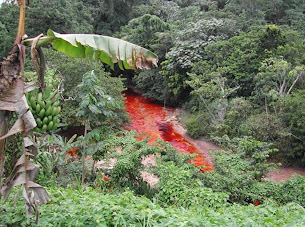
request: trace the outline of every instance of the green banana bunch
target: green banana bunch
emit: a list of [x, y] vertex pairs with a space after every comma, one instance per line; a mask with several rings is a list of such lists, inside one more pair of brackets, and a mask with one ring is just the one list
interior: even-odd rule
[[55, 130], [60, 122], [58, 115], [60, 113], [61, 109], [59, 100], [59, 96], [58, 92], [54, 92], [51, 87], [47, 87], [43, 93], [39, 92], [37, 88], [36, 90], [26, 93], [26, 98], [29, 105], [29, 107], [36, 121], [37, 125], [37, 126], [34, 130], [34, 131], [43, 133], [47, 131], [51, 131]]

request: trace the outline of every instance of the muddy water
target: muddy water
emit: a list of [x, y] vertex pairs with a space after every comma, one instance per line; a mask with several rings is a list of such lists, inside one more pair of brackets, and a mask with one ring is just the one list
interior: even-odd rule
[[138, 137], [140, 140], [149, 136], [149, 142], [152, 143], [160, 138], [168, 142], [179, 151], [182, 153], [197, 154], [195, 158], [189, 161], [196, 166], [205, 166], [204, 168], [200, 168], [202, 172], [211, 170], [214, 168], [207, 163], [204, 159], [202, 155], [193, 144], [180, 134], [174, 130], [173, 125], [169, 122], [166, 121], [168, 115], [174, 112], [174, 109], [170, 108], [166, 108], [161, 105], [153, 103], [151, 100], [142, 97], [134, 93], [129, 93], [129, 92], [125, 94], [126, 99], [125, 104], [127, 111], [131, 118], [131, 122], [130, 129], [136, 130], [138, 133], [143, 134]]

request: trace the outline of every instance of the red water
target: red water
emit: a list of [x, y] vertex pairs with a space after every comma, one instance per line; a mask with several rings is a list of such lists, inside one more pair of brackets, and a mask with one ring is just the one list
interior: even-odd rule
[[175, 109], [169, 108], [165, 108], [160, 105], [154, 103], [150, 100], [133, 93], [126, 93], [125, 95], [126, 99], [125, 104], [127, 111], [131, 118], [131, 122], [130, 129], [136, 130], [141, 135], [137, 138], [140, 140], [149, 136], [149, 143], [153, 143], [160, 138], [168, 142], [179, 151], [182, 153], [197, 154], [195, 158], [189, 161], [196, 166], [205, 166], [201, 170], [202, 172], [209, 171], [213, 169], [213, 167], [207, 163], [204, 159], [203, 155], [199, 152], [195, 146], [179, 133], [175, 131], [172, 124], [166, 121], [167, 114], [173, 113]]

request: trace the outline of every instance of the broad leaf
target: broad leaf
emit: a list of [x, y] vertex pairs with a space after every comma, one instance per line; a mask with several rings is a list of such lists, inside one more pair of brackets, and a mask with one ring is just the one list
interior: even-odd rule
[[88, 58], [102, 61], [104, 63], [108, 64], [113, 70], [114, 63], [118, 63], [119, 67], [122, 69], [148, 69], [157, 66], [157, 57], [155, 54], [148, 50], [139, 46], [123, 40], [106, 36], [97, 35], [89, 34], [60, 34], [55, 32], [49, 29], [47, 35], [54, 38], [51, 43], [55, 49], [64, 53], [72, 57], [83, 58]]

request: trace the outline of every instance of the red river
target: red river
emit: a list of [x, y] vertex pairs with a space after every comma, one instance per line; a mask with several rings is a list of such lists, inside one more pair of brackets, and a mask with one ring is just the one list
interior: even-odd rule
[[205, 161], [203, 156], [194, 145], [179, 133], [175, 131], [173, 126], [170, 122], [166, 121], [167, 116], [174, 113], [174, 109], [161, 106], [161, 105], [153, 103], [152, 101], [134, 93], [127, 92], [125, 95], [126, 99], [125, 104], [127, 111], [131, 118], [131, 122], [130, 129], [135, 130], [140, 134], [139, 139], [142, 139], [149, 136], [149, 142], [152, 143], [160, 138], [168, 142], [179, 151], [182, 153], [197, 154], [195, 158], [189, 161], [196, 166], [205, 166], [201, 170], [202, 172], [209, 171], [214, 168]]

